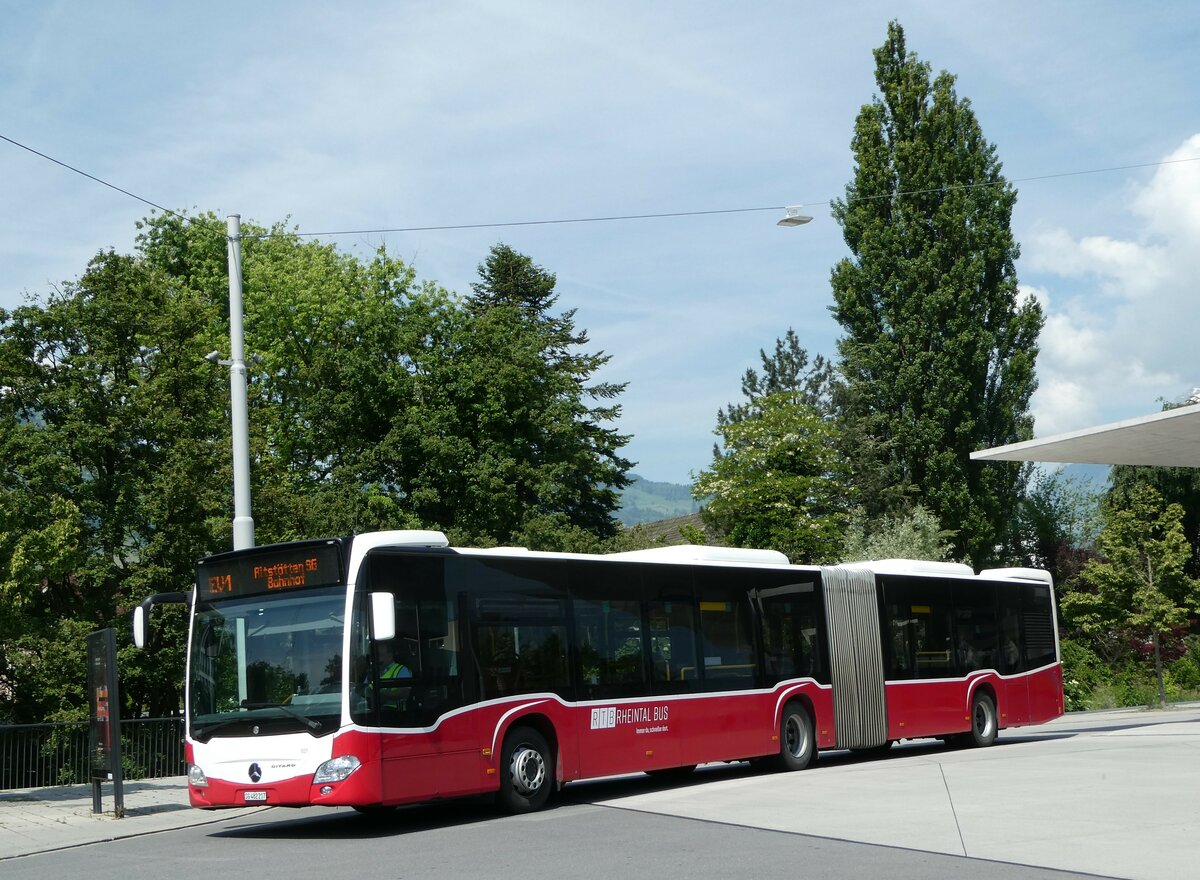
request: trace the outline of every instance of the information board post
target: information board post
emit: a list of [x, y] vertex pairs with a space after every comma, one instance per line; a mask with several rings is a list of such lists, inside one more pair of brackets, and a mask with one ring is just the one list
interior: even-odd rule
[[120, 731], [120, 701], [117, 672], [115, 632], [110, 628], [90, 633], [87, 638], [88, 660], [88, 681], [90, 729], [89, 746], [90, 759], [89, 764], [93, 790], [93, 813], [102, 813], [101, 788], [103, 782], [112, 781], [114, 789], [114, 813], [117, 818], [124, 818], [122, 765]]

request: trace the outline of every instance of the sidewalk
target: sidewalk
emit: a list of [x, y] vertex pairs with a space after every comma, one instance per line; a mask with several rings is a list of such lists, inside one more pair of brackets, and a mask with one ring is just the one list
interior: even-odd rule
[[[1046, 817], [1045, 827], [1063, 828], [1064, 817], [1081, 814], [1118, 791], [1121, 803], [1130, 804], [1146, 791], [1152, 772], [1169, 773], [1176, 784], [1162, 783], [1138, 820], [1176, 835], [1184, 822], [1200, 823], [1200, 813], [1191, 798], [1198, 772], [1191, 757], [1200, 741], [1200, 703], [1180, 703], [1163, 712], [1136, 708], [1070, 713], [1045, 725], [1002, 732], [1002, 739], [1041, 741], [1046, 755], [1041, 778], [1030, 786], [1042, 792], [1039, 803], [1046, 808], [1053, 795], [1069, 798]], [[826, 836], [895, 845], [895, 841], [847, 832], [855, 822], [869, 824], [871, 805], [879, 801], [879, 787], [890, 773], [945, 764], [951, 774], [992, 770], [1007, 778], [1035, 762], [1011, 762], [1019, 753], [1015, 748], [915, 753], [911, 761], [899, 753], [873, 763], [851, 762], [822, 774], [805, 774], [799, 797], [791, 775], [745, 777], [705, 786], [688, 786], [626, 799], [629, 804], [652, 800], [662, 812], [688, 816], [709, 800], [715, 801], [713, 816], [726, 821], [732, 805], [721, 797], [727, 788], [753, 787], [748, 803], [733, 806], [748, 824], [775, 829], [782, 818], [799, 812], [804, 820], [789, 830], [822, 835], [814, 817], [842, 818]], [[272, 807], [209, 812], [189, 807], [185, 776], [125, 782], [124, 789], [125, 818], [115, 819], [112, 784], [102, 785], [102, 814], [93, 814], [91, 784], [0, 791], [0, 861], [44, 852], [218, 822]], [[1111, 763], [1113, 753], [1098, 750], [1096, 743], [1133, 743], [1148, 736], [1182, 739], [1186, 756], [1168, 767], [1137, 767], [1126, 773]], [[1004, 859], [1013, 835], [995, 823], [995, 803], [978, 815], [990, 817], [982, 831], [1001, 841], [983, 857]], [[1073, 764], [1090, 755], [1099, 762], [1063, 791], [1061, 784], [1044, 792], [1045, 778], [1065, 779]], [[846, 787], [848, 780], [872, 774], [873, 783], [857, 802]], [[762, 820], [751, 820], [751, 814], [769, 804], [774, 787], [785, 792]], [[945, 771], [929, 789], [940, 798], [949, 794]], [[1019, 818], [1032, 808], [1018, 800], [1007, 813]], [[1069, 800], [1095, 783], [1102, 788], [1082, 801]], [[979, 790], [1002, 791], [1014, 787], [996, 780]], [[950, 853], [962, 842], [962, 827], [951, 835]], [[806, 808], [805, 798], [814, 798], [824, 784], [832, 789]], [[1180, 856], [1177, 868], [1186, 875], [1191, 856]], [[973, 816], [968, 811], [953, 818], [956, 827]], [[1171, 808], [1168, 795], [1188, 801]], [[664, 810], [660, 801], [687, 802]], [[1087, 834], [1094, 834], [1098, 825], [1085, 823]], [[914, 789], [909, 785], [901, 794], [911, 799]], [[969, 798], [972, 786], [963, 787], [962, 798]], [[896, 824], [891, 820], [876, 825], [884, 829]], [[1127, 836], [1113, 832], [1113, 840], [1125, 840]], [[942, 851], [934, 844], [923, 845], [932, 851]], [[1163, 852], [1174, 852], [1167, 842]], [[1060, 839], [1051, 847], [1062, 849]]]
[[112, 784], [102, 785], [102, 814], [92, 813], [92, 788], [90, 784], [0, 791], [0, 861], [32, 854], [221, 821], [235, 815], [245, 815], [245, 811], [204, 811], [189, 807], [185, 776], [124, 782], [125, 818], [115, 819]]

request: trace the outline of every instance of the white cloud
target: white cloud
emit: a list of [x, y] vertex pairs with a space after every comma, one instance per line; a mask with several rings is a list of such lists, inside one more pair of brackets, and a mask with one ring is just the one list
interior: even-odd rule
[[1094, 371], [1109, 359], [1105, 351], [1105, 332], [1086, 325], [1088, 318], [1065, 311], [1047, 313], [1040, 340], [1042, 357], [1056, 365], [1079, 374], [1086, 374]]
[[1196, 246], [1200, 241], [1200, 160], [1200, 132], [1191, 137], [1162, 161], [1169, 163], [1158, 168], [1150, 184], [1139, 191], [1134, 201], [1135, 210], [1144, 218], [1148, 231], [1171, 241], [1179, 241], [1183, 247], [1191, 246], [1192, 266], [1195, 266]]
[[1065, 228], [1036, 229], [1027, 247], [1046, 309], [1038, 366], [1040, 387], [1032, 403], [1038, 437], [1157, 411], [1159, 399], [1176, 400], [1200, 382], [1200, 364], [1196, 344], [1196, 291], [1200, 262], [1200, 162], [1177, 161], [1200, 156], [1200, 135], [1195, 135], [1171, 152], [1144, 183], [1133, 185], [1129, 213], [1138, 227], [1135, 237], [1075, 236]]
[[1065, 374], [1052, 374], [1049, 378], [1043, 379], [1036, 394], [1032, 408], [1038, 436], [1050, 436], [1066, 432], [1096, 422], [1097, 414], [1094, 398], [1087, 388]]
[[1120, 298], [1149, 296], [1159, 289], [1169, 271], [1170, 256], [1162, 246], [1114, 239], [1106, 236], [1086, 236], [1075, 240], [1066, 229], [1056, 228], [1036, 229], [1030, 244], [1030, 265], [1036, 269], [1046, 270], [1063, 277], [1096, 279], [1103, 293]]

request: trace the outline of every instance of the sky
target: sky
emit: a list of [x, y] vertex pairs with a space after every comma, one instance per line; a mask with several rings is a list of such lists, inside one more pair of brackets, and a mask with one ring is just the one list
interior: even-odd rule
[[[854, 116], [875, 96], [873, 49], [882, 44], [891, 18], [903, 24], [910, 52], [953, 75], [1019, 194], [1013, 218], [1021, 289], [1046, 309], [1032, 409], [1038, 438], [1153, 412], [1200, 386], [1193, 311], [1200, 299], [1200, 31], [1200, 7], [1193, 2], [800, 2], [431, 2], [150, 4], [0, 1], [0, 134], [172, 210], [210, 211], [268, 225], [286, 219], [303, 233], [487, 224], [691, 212], [732, 212], [648, 219], [320, 236], [366, 258], [381, 245], [414, 266], [419, 276], [466, 295], [489, 248], [502, 240], [557, 276], [558, 303], [611, 359], [599, 379], [628, 383], [619, 423], [636, 474], [682, 484], [710, 463], [716, 410], [740, 398], [740, 376], [791, 327], [809, 353], [834, 357], [841, 329], [831, 317], [830, 271], [849, 252], [828, 207], [851, 179]], [[77, 278], [100, 250], [133, 251], [136, 223], [151, 207], [0, 140], [0, 309], [43, 300], [58, 284]], [[775, 225], [786, 205], [804, 205], [813, 222], [793, 229]]]

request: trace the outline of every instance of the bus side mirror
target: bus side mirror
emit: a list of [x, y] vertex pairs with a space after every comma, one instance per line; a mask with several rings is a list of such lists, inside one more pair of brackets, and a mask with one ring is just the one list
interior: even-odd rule
[[190, 599], [190, 594], [185, 592], [158, 593], [142, 601], [140, 605], [134, 609], [132, 626], [134, 643], [140, 649], [146, 648], [150, 640], [149, 620], [151, 608], [156, 604], [187, 604]]
[[133, 615], [132, 630], [133, 640], [136, 647], [143, 650], [146, 646], [147, 637], [146, 626], [146, 611], [141, 605], [134, 609]]
[[383, 592], [373, 592], [369, 594], [371, 615], [371, 638], [375, 641], [386, 641], [394, 638], [396, 630], [395, 623], [394, 597], [391, 593]]

